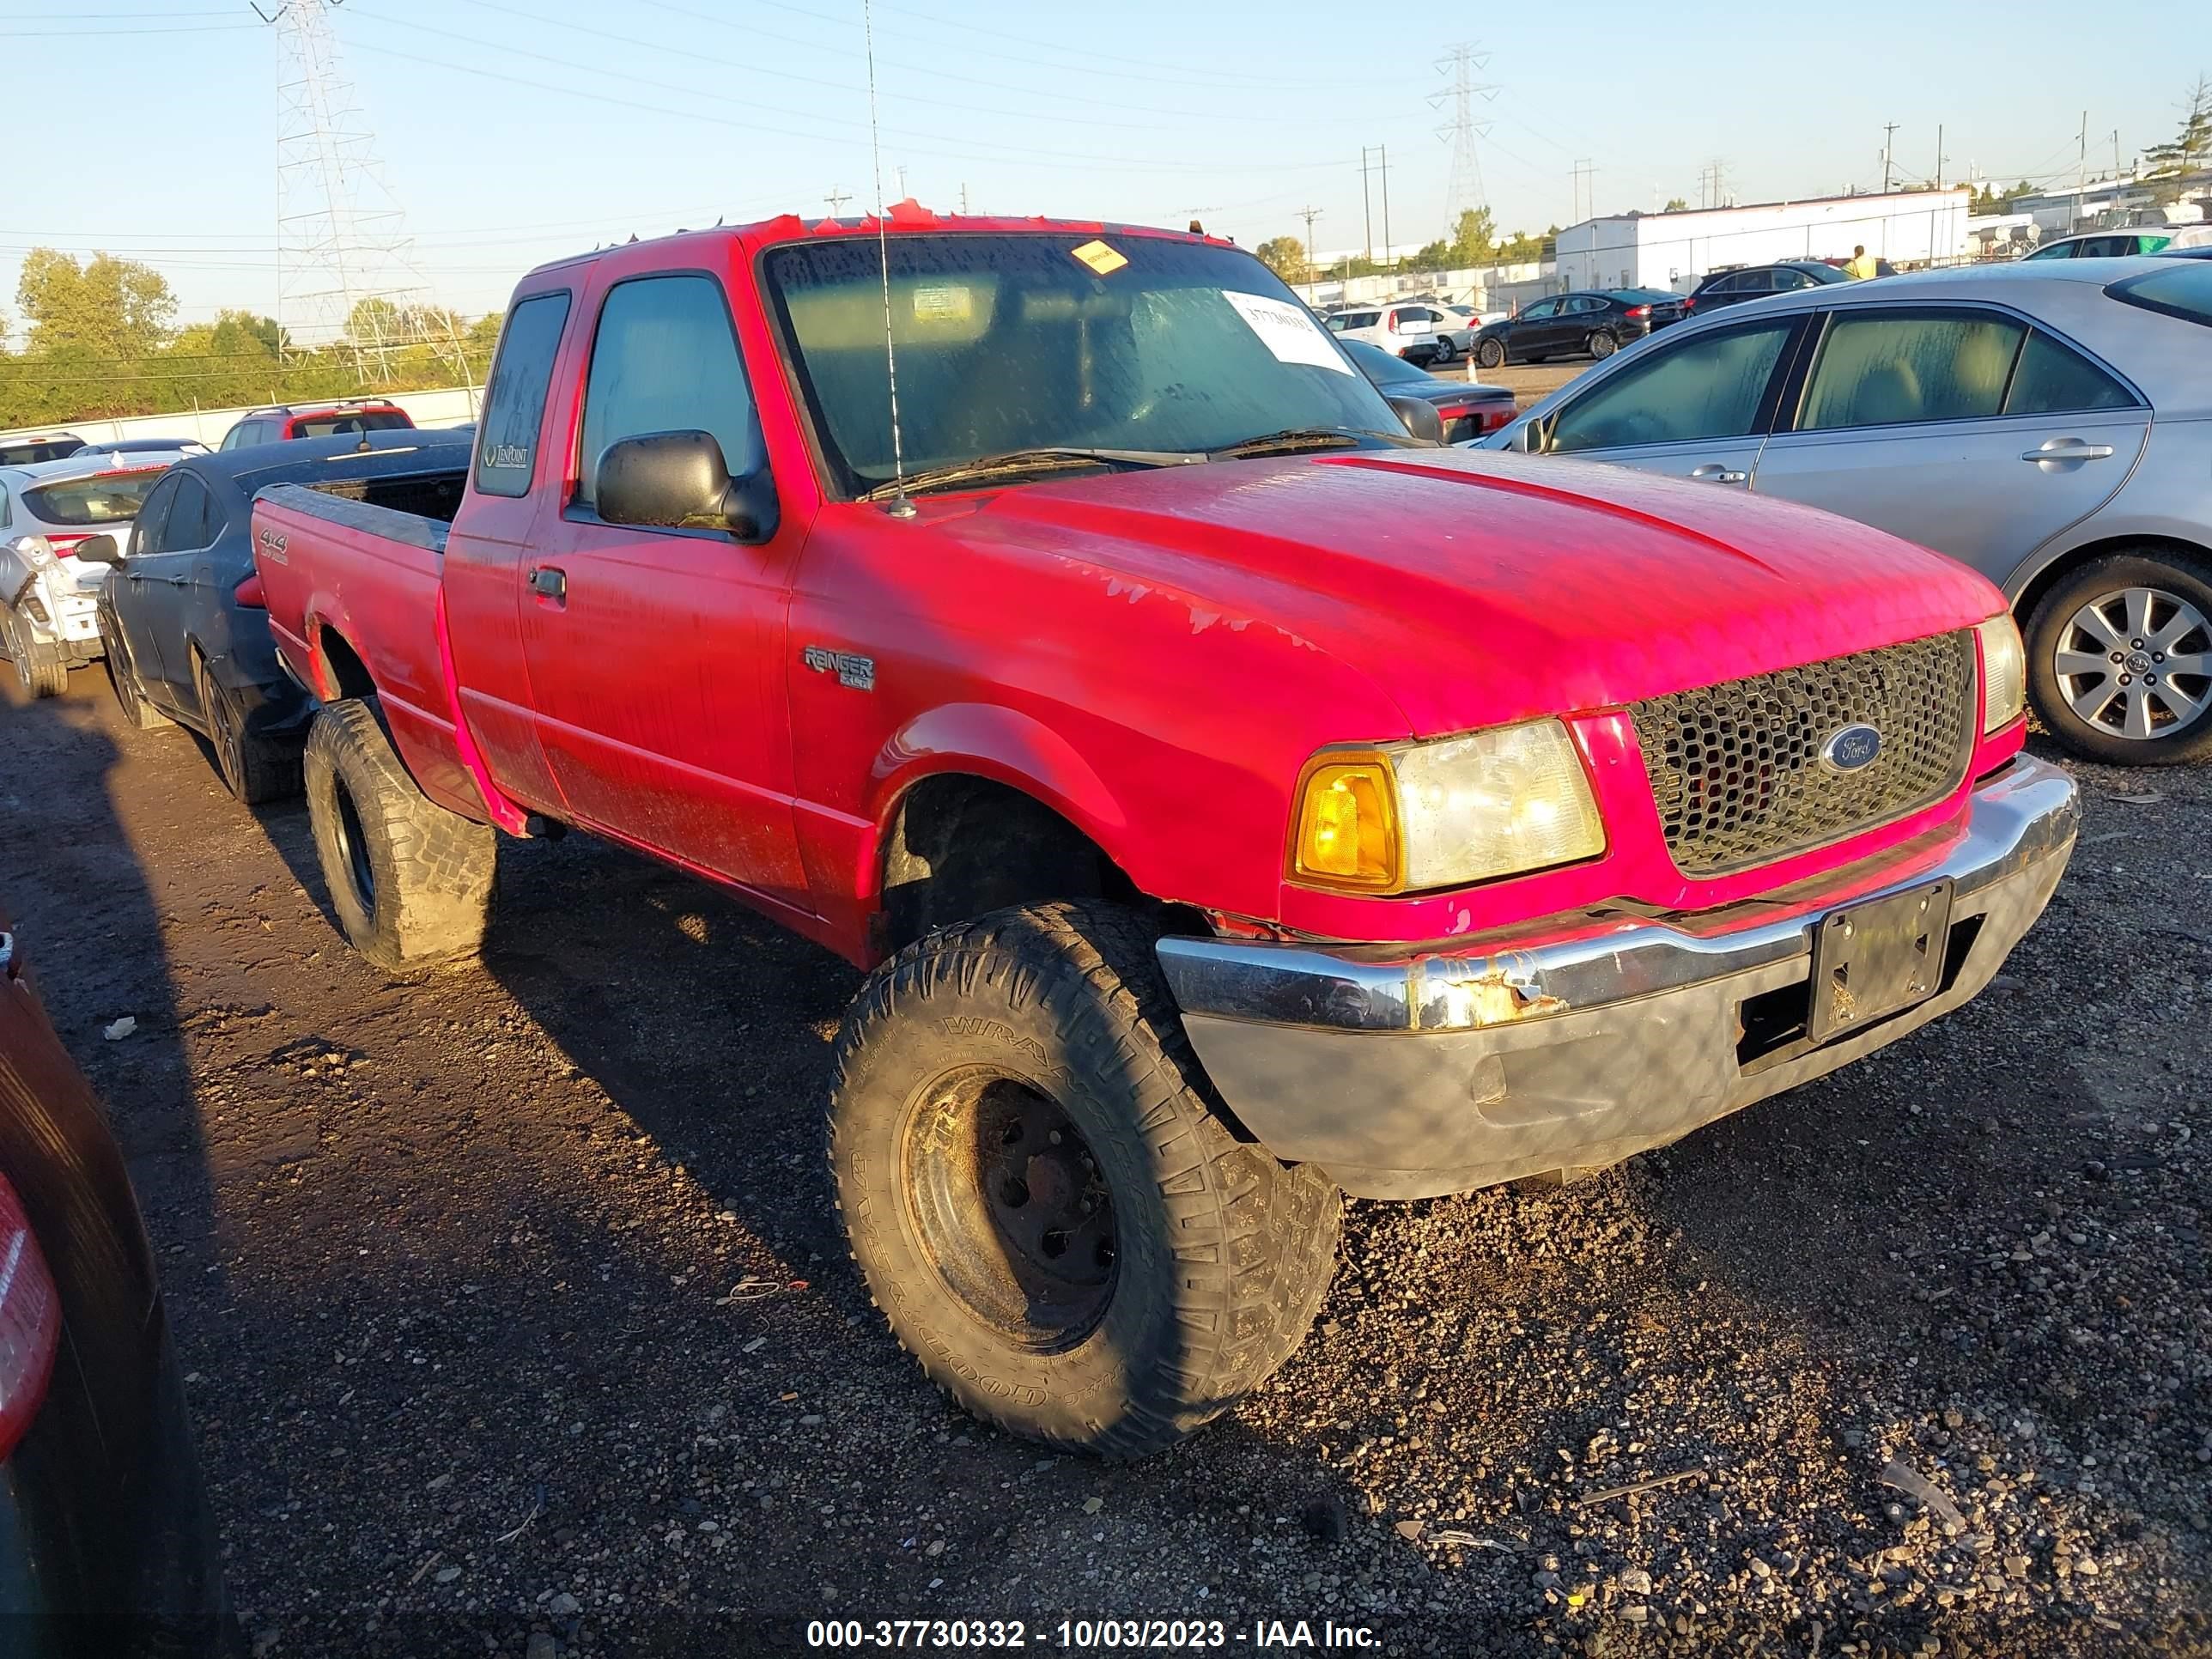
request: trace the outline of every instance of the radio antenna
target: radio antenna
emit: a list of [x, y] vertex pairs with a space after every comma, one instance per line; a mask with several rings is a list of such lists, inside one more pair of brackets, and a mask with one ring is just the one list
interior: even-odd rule
[[872, 46], [872, 0], [862, 0], [869, 102], [872, 157], [875, 187], [889, 395], [890, 430], [894, 463], [894, 496], [884, 510], [893, 518], [913, 518], [916, 510], [904, 491], [902, 434], [898, 406], [892, 306], [889, 283], [886, 210], [883, 198], [883, 180], [877, 113], [876, 77]]

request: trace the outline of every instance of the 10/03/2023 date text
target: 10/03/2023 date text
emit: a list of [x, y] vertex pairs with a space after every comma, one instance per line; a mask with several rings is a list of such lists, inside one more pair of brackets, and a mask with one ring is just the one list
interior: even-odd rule
[[1178, 1650], [1245, 1646], [1259, 1650], [1378, 1650], [1381, 1644], [1375, 1632], [1366, 1626], [1295, 1620], [1260, 1620], [1243, 1628], [1218, 1619], [1067, 1619], [1030, 1631], [1027, 1621], [928, 1619], [813, 1620], [806, 1627], [807, 1645], [817, 1648], [1012, 1649], [1030, 1647], [1066, 1650]]

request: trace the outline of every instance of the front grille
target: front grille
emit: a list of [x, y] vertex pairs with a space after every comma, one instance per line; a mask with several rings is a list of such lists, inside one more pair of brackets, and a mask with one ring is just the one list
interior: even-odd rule
[[[1678, 868], [1689, 876], [1710, 876], [1775, 860], [1902, 817], [1942, 797], [1961, 781], [1971, 755], [1976, 707], [1972, 635], [1962, 631], [1637, 702], [1629, 708], [1668, 846]], [[1877, 757], [1855, 772], [1837, 771], [1820, 763], [1820, 750], [1832, 734], [1855, 723], [1872, 726], [1882, 738]]]

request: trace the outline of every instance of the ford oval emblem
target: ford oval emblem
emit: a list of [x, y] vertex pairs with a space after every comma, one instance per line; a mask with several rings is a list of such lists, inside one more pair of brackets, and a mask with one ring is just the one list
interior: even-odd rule
[[1850, 773], [1863, 769], [1880, 757], [1882, 743], [1881, 733], [1872, 725], [1861, 723], [1846, 726], [1832, 732], [1821, 745], [1819, 757], [1823, 766], [1835, 772]]

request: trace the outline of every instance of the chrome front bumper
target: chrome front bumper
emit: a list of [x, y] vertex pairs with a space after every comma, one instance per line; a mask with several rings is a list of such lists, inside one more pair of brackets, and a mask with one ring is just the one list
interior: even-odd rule
[[[1165, 938], [1158, 954], [1195, 1050], [1228, 1106], [1277, 1157], [1320, 1164], [1355, 1196], [1409, 1198], [1462, 1191], [1550, 1170], [1613, 1164], [1881, 1048], [1976, 995], [2044, 908], [2069, 857], [2079, 816], [2075, 785], [2060, 769], [2023, 756], [1975, 788], [1966, 827], [1917, 838], [1866, 863], [1717, 911], [1664, 915], [1620, 909], [1555, 917], [1499, 935], [1421, 948]], [[1952, 883], [1948, 957], [1936, 994], [1871, 1025], [1819, 1044], [1788, 1034], [1791, 996], [1809, 1006], [1814, 929], [1826, 913], [1944, 878]]]

